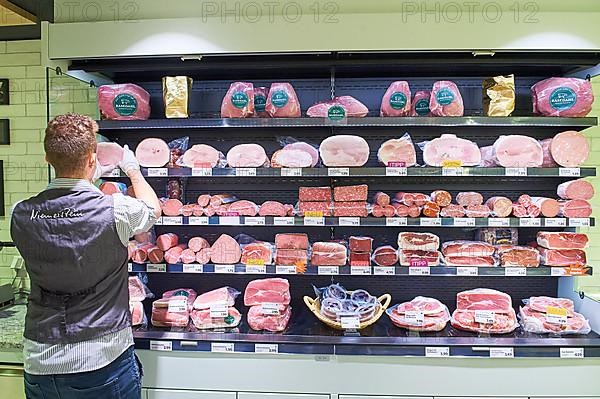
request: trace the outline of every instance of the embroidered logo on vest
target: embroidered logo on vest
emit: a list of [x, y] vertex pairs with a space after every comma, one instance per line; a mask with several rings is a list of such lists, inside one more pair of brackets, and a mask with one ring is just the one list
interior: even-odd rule
[[41, 219], [49, 219], [72, 218], [79, 218], [85, 216], [82, 212], [75, 210], [71, 208], [66, 208], [62, 210], [52, 214], [44, 213], [38, 210], [32, 210], [31, 217], [30, 215], [30, 220]]

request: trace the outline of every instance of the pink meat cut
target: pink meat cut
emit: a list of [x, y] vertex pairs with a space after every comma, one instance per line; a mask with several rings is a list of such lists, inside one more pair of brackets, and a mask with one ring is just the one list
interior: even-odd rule
[[405, 250], [418, 250], [432, 252], [436, 252], [438, 249], [440, 244], [439, 237], [431, 233], [422, 233], [404, 232], [400, 232], [398, 238], [398, 245], [400, 249]]
[[128, 281], [129, 299], [131, 301], [142, 301], [146, 299], [146, 291], [144, 286], [139, 277], [135, 276], [130, 276]]
[[268, 216], [285, 217], [287, 214], [287, 210], [284, 204], [276, 201], [266, 201], [260, 206], [259, 215], [262, 216]]
[[184, 154], [181, 161], [185, 167], [192, 168], [213, 168], [217, 166], [224, 157], [223, 154], [211, 146], [203, 144], [197, 144], [188, 149]]
[[284, 150], [296, 150], [303, 151], [309, 153], [312, 159], [311, 167], [315, 167], [319, 161], [319, 154], [318, 149], [311, 145], [305, 142], [296, 142], [288, 144], [284, 147]]
[[347, 249], [343, 244], [336, 242], [315, 242], [312, 247], [311, 264], [315, 266], [344, 266], [347, 262]]
[[300, 265], [304, 265], [304, 266], [308, 264], [308, 251], [305, 249], [283, 249], [277, 248], [275, 255], [275, 264], [278, 265], [295, 266]]
[[155, 246], [147, 250], [148, 260], [149, 262], [153, 264], [157, 264], [163, 262], [164, 258], [164, 251]]
[[183, 206], [183, 204], [180, 200], [176, 199], [166, 199], [162, 204], [162, 213], [166, 216], [177, 216], [181, 215]]
[[341, 96], [327, 101], [319, 102], [311, 106], [307, 111], [307, 116], [312, 117], [321, 117], [325, 118], [328, 117], [328, 112], [331, 107], [336, 106], [342, 107], [345, 111], [346, 117], [365, 117], [369, 111], [367, 107], [359, 101], [350, 96]]
[[233, 288], [229, 287], [223, 287], [202, 294], [198, 296], [195, 300], [193, 304], [193, 308], [198, 310], [209, 309], [212, 305], [225, 303], [228, 306], [232, 306], [235, 304], [235, 300], [240, 293]]
[[544, 139], [539, 142], [542, 148], [543, 154], [543, 160], [542, 167], [547, 168], [553, 168], [558, 167], [558, 166], [552, 157], [551, 150], [552, 138], [547, 138], [549, 139]]
[[325, 166], [332, 167], [360, 167], [366, 164], [369, 158], [370, 152], [369, 146], [366, 140], [360, 136], [348, 135], [338, 135], [326, 138], [320, 145], [320, 155]]
[[254, 112], [254, 87], [252, 83], [240, 82], [233, 82], [231, 85], [222, 101], [221, 110], [221, 118], [245, 118], [253, 116]]
[[498, 256], [500, 260], [500, 265], [503, 267], [538, 267], [540, 263], [540, 256], [538, 250], [532, 247], [514, 246], [507, 246], [498, 251]]
[[204, 248], [202, 249], [196, 253], [196, 262], [203, 265], [208, 263], [210, 262], [211, 254], [211, 248]]
[[195, 252], [199, 252], [200, 250], [205, 248], [209, 248], [210, 246], [207, 240], [201, 237], [192, 237], [188, 242], [188, 248], [189, 248]]
[[549, 306], [554, 307], [565, 309], [569, 311], [571, 315], [575, 310], [573, 301], [569, 299], [565, 298], [558, 298], [543, 296], [535, 296], [529, 298], [526, 302], [533, 311], [541, 312], [546, 313]]
[[172, 233], [167, 233], [157, 237], [156, 241], [157, 247], [163, 251], [166, 251], [173, 247], [177, 246], [179, 242], [179, 238], [176, 234]]
[[145, 120], [149, 118], [150, 114], [150, 96], [148, 92], [139, 86], [132, 84], [118, 84], [114, 85], [108, 85], [100, 86], [98, 90], [98, 102], [101, 119], [118, 120]]
[[497, 197], [492, 197], [487, 200], [486, 204], [491, 211], [493, 216], [503, 218], [510, 216], [512, 212], [512, 201], [506, 197], [502, 197], [496, 196]]
[[239, 311], [233, 307], [228, 307], [228, 317], [220, 318], [215, 318], [211, 317], [210, 309], [200, 310], [193, 310], [190, 315], [194, 326], [199, 330], [216, 329], [233, 328], [238, 326], [241, 320], [241, 315]]
[[531, 201], [533, 205], [539, 208], [540, 212], [543, 217], [552, 218], [556, 217], [559, 213], [560, 209], [560, 205], [558, 201], [554, 199], [550, 198], [540, 197], [532, 197]]
[[295, 118], [301, 116], [301, 110], [299, 101], [295, 91], [292, 85], [288, 83], [272, 83], [269, 92], [265, 109], [271, 118]]
[[228, 235], [222, 234], [213, 244], [211, 248], [211, 261], [216, 264], [234, 264], [240, 261], [241, 254], [241, 250], [240, 246], [235, 239]]
[[514, 311], [512, 308], [505, 313], [500, 313], [496, 312], [494, 315], [494, 322], [491, 324], [484, 324], [476, 321], [476, 312], [474, 311], [457, 309], [453, 314], [451, 320], [451, 325], [456, 328], [461, 330], [480, 333], [499, 334], [505, 334], [514, 331], [519, 325]]
[[332, 201], [332, 189], [329, 187], [299, 187], [299, 200], [307, 202], [328, 202]]
[[595, 194], [595, 190], [592, 184], [586, 180], [580, 179], [576, 179], [578, 180], [568, 181], [563, 183], [558, 186], [557, 190], [557, 194], [560, 198], [564, 199], [591, 200]]
[[560, 207], [560, 215], [565, 217], [572, 218], [587, 218], [591, 216], [592, 212], [592, 208], [589, 202], [584, 200], [567, 200], [563, 201], [559, 201]]
[[264, 330], [272, 332], [280, 332], [285, 330], [291, 317], [291, 307], [287, 306], [281, 306], [279, 315], [264, 315], [261, 306], [252, 306], [250, 309], [247, 317], [250, 328], [259, 331]]
[[438, 313], [430, 315], [424, 315], [423, 322], [419, 324], [415, 323], [414, 319], [407, 319], [405, 314], [397, 313], [398, 308], [388, 309], [386, 312], [395, 326], [412, 331], [425, 332], [437, 332], [441, 331], [446, 327], [447, 323], [450, 319], [450, 316], [447, 308]]
[[236, 214], [242, 216], [246, 216], [253, 217], [258, 214], [259, 208], [254, 202], [246, 200], [240, 200], [235, 202], [231, 203], [227, 209], [227, 213], [228, 212], [232, 214]]
[[591, 82], [587, 80], [575, 78], [571, 78], [553, 77], [539, 82], [532, 86], [533, 109], [534, 113], [549, 116], [574, 117], [583, 117], [590, 113], [594, 99]]
[[448, 81], [438, 81], [434, 83], [430, 100], [430, 111], [433, 116], [463, 116], [464, 110], [463, 99], [457, 86], [454, 82]]
[[308, 238], [307, 234], [301, 233], [280, 233], [275, 236], [275, 245], [277, 249], [298, 249], [307, 250], [309, 245]]
[[460, 205], [464, 206], [475, 205], [483, 205], [483, 197], [480, 193], [474, 192], [459, 192], [456, 197], [456, 202]]
[[511, 310], [514, 313], [512, 306], [512, 299], [508, 294], [491, 289], [481, 288], [461, 292], [457, 294], [457, 309], [462, 310], [473, 311], [484, 310], [493, 311], [497, 313], [503, 313], [510, 314]]
[[417, 116], [431, 116], [430, 107], [429, 109], [430, 104], [431, 92], [429, 91], [417, 91], [414, 96], [412, 100], [411, 112], [410, 116], [416, 117]]
[[244, 302], [245, 306], [251, 306], [260, 305], [266, 303], [272, 303], [285, 305], [289, 305], [291, 298], [288, 280], [280, 278], [271, 278], [265, 279], [251, 281], [247, 286], [244, 295]]
[[312, 156], [307, 152], [302, 150], [288, 149], [284, 149], [276, 151], [272, 156], [271, 161], [271, 166], [275, 168], [306, 168], [311, 167], [313, 160]]
[[143, 305], [141, 302], [135, 301], [130, 301], [129, 303], [129, 307], [132, 318], [132, 326], [135, 326], [143, 324], [144, 318], [144, 310]]
[[402, 249], [398, 251], [399, 255], [399, 259], [400, 265], [405, 267], [410, 266], [412, 262], [421, 261], [425, 261], [427, 266], [435, 266], [439, 265], [440, 261], [440, 255], [438, 251], [407, 250]]
[[257, 241], [246, 245], [242, 248], [241, 263], [247, 265], [253, 261], [257, 261], [261, 264], [269, 265], [272, 264], [273, 256], [273, 249], [271, 244], [264, 242]]
[[136, 157], [141, 167], [164, 167], [169, 161], [171, 152], [167, 144], [164, 140], [157, 138], [146, 138], [138, 144], [135, 153]]
[[379, 266], [393, 266], [398, 263], [398, 251], [391, 246], [383, 246], [376, 248], [372, 255], [372, 259], [375, 264]]
[[566, 232], [538, 232], [537, 237], [537, 242], [540, 247], [551, 249], [585, 249], [587, 246], [589, 241], [587, 235], [582, 233]]
[[342, 202], [359, 201], [366, 201], [368, 196], [368, 186], [363, 184], [364, 185], [344, 186], [339, 186], [334, 188], [334, 201]]
[[491, 256], [470, 256], [455, 255], [451, 256], [444, 256], [444, 262], [446, 266], [463, 266], [486, 267], [493, 267], [497, 265], [495, 258]]
[[168, 250], [164, 253], [164, 259], [167, 263], [172, 264], [176, 264], [180, 262], [182, 257], [183, 252], [186, 248], [185, 244], [180, 244]]
[[373, 238], [369, 237], [361, 237], [351, 236], [349, 239], [349, 247], [350, 251], [359, 252], [368, 252], [368, 253], [372, 252], [372, 248]]
[[196, 260], [196, 253], [191, 249], [187, 248], [182, 251], [181, 256], [181, 262], [185, 264], [190, 264], [195, 262]]
[[556, 163], [564, 167], [578, 167], [584, 163], [585, 163], [589, 156], [590, 150], [590, 146], [588, 140], [582, 133], [575, 131], [566, 131], [556, 135], [553, 139], [551, 145], [551, 154]]
[[235, 146], [228, 151], [227, 156], [227, 162], [229, 166], [234, 168], [245, 167], [261, 167], [269, 165], [269, 160], [263, 147], [257, 144], [241, 144]]
[[561, 266], [565, 267], [572, 266], [586, 266], [587, 263], [585, 251], [578, 249], [552, 249], [540, 248], [539, 250], [543, 264], [547, 266]]
[[380, 163], [386, 166], [391, 166], [391, 165], [408, 167], [416, 165], [416, 151], [413, 143], [409, 135], [404, 135], [403, 137], [396, 139], [391, 139], [384, 142], [379, 148], [377, 156]]
[[442, 243], [442, 252], [444, 256], [493, 256], [495, 252], [495, 248], [491, 245], [484, 242], [478, 241], [450, 241]]
[[423, 155], [424, 161], [427, 165], [432, 166], [440, 167], [445, 160], [461, 161], [463, 166], [476, 166], [480, 164], [481, 160], [481, 153], [478, 146], [474, 143], [465, 139], [459, 138], [452, 134], [442, 134], [440, 138], [433, 139], [425, 144]]
[[189, 322], [189, 311], [175, 312], [168, 312], [168, 305], [169, 301], [161, 299], [153, 303], [151, 322], [153, 326], [162, 327], [186, 327]]
[[524, 331], [539, 334], [544, 334], [546, 333], [564, 335], [571, 334], [587, 334], [592, 331], [589, 323], [582, 314], [574, 312], [570, 313], [566, 324], [550, 323], [546, 316], [546, 311], [541, 312], [533, 310], [530, 306], [525, 306], [520, 309], [520, 316]]
[[104, 166], [113, 165], [117, 165], [123, 158], [123, 148], [119, 144], [110, 142], [101, 142], [97, 144], [97, 159], [100, 165]]
[[484, 160], [483, 163], [487, 162], [504, 167], [515, 168], [541, 167], [544, 160], [543, 149], [539, 142], [535, 139], [527, 136], [517, 135], [511, 135], [507, 136], [500, 136], [493, 146], [492, 160]]
[[418, 296], [409, 302], [405, 302], [398, 305], [394, 310], [397, 314], [404, 314], [408, 312], [421, 312], [425, 315], [435, 315], [440, 313], [447, 309], [445, 305], [436, 299], [427, 297]]
[[146, 262], [148, 255], [147, 253], [148, 249], [152, 248], [154, 244], [148, 243], [144, 244], [141, 244], [136, 247], [131, 256], [132, 261], [140, 264]]
[[409, 116], [411, 109], [411, 91], [408, 82], [404, 81], [395, 81], [389, 86], [382, 99], [380, 110], [380, 116], [385, 117], [398, 117]]

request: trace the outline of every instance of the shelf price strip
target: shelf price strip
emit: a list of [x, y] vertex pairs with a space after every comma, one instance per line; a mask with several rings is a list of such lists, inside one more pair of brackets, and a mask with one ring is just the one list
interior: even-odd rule
[[426, 347], [425, 350], [425, 357], [439, 358], [446, 357], [450, 357], [450, 348], [448, 347]]
[[579, 359], [583, 359], [585, 356], [584, 348], [560, 348], [560, 358]]
[[514, 348], [510, 347], [491, 347], [489, 350], [489, 357], [492, 358], [514, 358]]
[[277, 344], [255, 344], [255, 353], [260, 354], [278, 354], [279, 352], [279, 345]]
[[157, 341], [151, 340], [150, 343], [150, 350], [153, 351], [165, 351], [170, 352], [173, 350], [172, 345], [172, 341]]
[[211, 345], [211, 352], [214, 353], [234, 353], [234, 343], [228, 343], [212, 342]]

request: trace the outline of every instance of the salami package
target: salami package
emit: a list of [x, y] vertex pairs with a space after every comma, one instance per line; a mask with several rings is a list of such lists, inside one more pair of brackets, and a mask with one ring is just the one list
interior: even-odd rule
[[483, 102], [484, 114], [487, 116], [497, 116], [506, 117], [511, 115], [515, 107], [515, 88], [514, 75], [501, 76], [497, 76], [483, 80]]
[[192, 78], [184, 76], [176, 76], [172, 77], [168, 76], [163, 78], [162, 82], [163, 86], [163, 99], [165, 107], [165, 118], [188, 118], [189, 114], [188, 110], [189, 104], [189, 97], [191, 93], [193, 81]]

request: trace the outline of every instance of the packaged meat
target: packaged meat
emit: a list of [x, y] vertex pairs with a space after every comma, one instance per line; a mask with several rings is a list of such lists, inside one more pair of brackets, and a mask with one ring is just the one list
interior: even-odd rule
[[504, 246], [498, 250], [498, 256], [500, 261], [500, 265], [504, 267], [538, 267], [540, 264], [540, 256], [538, 250], [532, 247], [514, 246], [510, 246], [506, 247]]
[[484, 115], [492, 117], [506, 117], [511, 115], [515, 107], [515, 88], [514, 75], [497, 76], [483, 80], [483, 103]]
[[531, 196], [530, 196], [526, 194], [521, 194], [523, 195], [520, 195], [517, 202], [527, 208], [528, 207], [532, 204], [532, 201]]
[[227, 153], [227, 162], [229, 166], [233, 168], [252, 167], [256, 168], [259, 167], [264, 167], [269, 165], [269, 160], [265, 152], [264, 148], [257, 144], [240, 144], [231, 148]]
[[188, 244], [188, 248], [189, 248], [195, 252], [199, 252], [202, 249], [211, 247], [207, 240], [201, 237], [193, 237], [189, 239]]
[[163, 101], [165, 108], [165, 118], [188, 118], [189, 114], [188, 110], [189, 104], [189, 98], [191, 94], [193, 81], [192, 78], [185, 76], [167, 76], [162, 78], [163, 90]]
[[546, 313], [548, 306], [559, 308], [566, 309], [571, 316], [575, 309], [574, 307], [574, 303], [572, 300], [565, 298], [556, 298], [544, 296], [535, 296], [523, 301], [525, 303], [534, 311]]
[[534, 113], [549, 116], [572, 117], [585, 117], [591, 110], [594, 99], [591, 82], [587, 80], [575, 78], [553, 77], [538, 82], [531, 87]]
[[103, 85], [98, 88], [98, 103], [101, 119], [114, 120], [145, 120], [149, 118], [150, 114], [150, 94], [141, 87], [134, 84], [117, 84], [113, 85]]
[[234, 306], [236, 298], [242, 293], [231, 287], [222, 287], [217, 289], [204, 293], [198, 296], [193, 303], [193, 308], [199, 310], [210, 309], [211, 306], [215, 304], [227, 304], [227, 306]]
[[447, 266], [461, 267], [462, 266], [485, 267], [493, 267], [497, 265], [497, 262], [495, 258], [491, 256], [472, 256], [454, 255], [449, 256], [444, 256], [444, 264]]
[[563, 183], [558, 186], [557, 191], [557, 195], [561, 198], [567, 200], [591, 200], [595, 194], [595, 190], [592, 184], [586, 180], [582, 179], [575, 180], [569, 181]]
[[542, 263], [547, 266], [558, 266], [567, 267], [572, 266], [581, 267], [586, 266], [587, 263], [585, 250], [577, 249], [553, 249], [539, 248]]
[[283, 149], [286, 150], [291, 150], [302, 151], [307, 153], [312, 157], [311, 167], [317, 166], [319, 159], [319, 153], [318, 148], [316, 148], [312, 145], [308, 143], [299, 141], [293, 141], [286, 144]]
[[460, 205], [464, 206], [475, 205], [483, 205], [483, 197], [480, 193], [474, 192], [459, 192], [456, 197], [456, 202]]
[[98, 142], [97, 147], [96, 153], [98, 163], [103, 166], [116, 165], [123, 159], [123, 148], [119, 144], [111, 142]]
[[354, 201], [356, 202], [334, 202], [333, 211], [333, 217], [367, 217], [369, 212], [367, 206], [367, 202]]
[[338, 135], [331, 136], [322, 141], [320, 148], [320, 156], [325, 166], [330, 167], [360, 167], [366, 164], [370, 155], [370, 149], [366, 140], [360, 136], [350, 135]]
[[489, 208], [485, 205], [468, 205], [465, 210], [465, 215], [470, 218], [485, 218], [489, 217], [491, 212]]
[[432, 192], [430, 196], [431, 200], [441, 207], [446, 207], [450, 205], [452, 201], [452, 196], [449, 192], [442, 190], [437, 190], [433, 192]]
[[228, 212], [232, 214], [236, 214], [242, 216], [254, 217], [258, 214], [259, 208], [254, 202], [246, 200], [240, 200], [229, 204], [228, 208]]
[[143, 319], [145, 319], [145, 315], [143, 305], [141, 302], [134, 301], [130, 301], [129, 304], [129, 309], [131, 314], [132, 320], [131, 326], [135, 326], [142, 325], [147, 323], [148, 322]]
[[457, 241], [447, 241], [442, 244], [442, 252], [444, 256], [493, 256], [495, 253], [495, 247], [487, 243], [479, 241], [473, 241], [459, 240]]
[[296, 266], [301, 265], [306, 266], [308, 263], [308, 251], [305, 249], [283, 249], [277, 248], [275, 254], [275, 265], [292, 266]]
[[313, 160], [312, 156], [307, 152], [302, 150], [292, 149], [285, 149], [278, 150], [272, 155], [271, 162], [271, 167], [278, 168], [307, 168], [311, 167]]
[[168, 216], [177, 216], [181, 215], [183, 204], [180, 200], [176, 199], [166, 199], [162, 204], [162, 211], [163, 215]]
[[359, 201], [367, 201], [368, 193], [368, 186], [363, 184], [364, 185], [344, 186], [339, 186], [334, 188], [334, 201], [342, 202]]
[[438, 81], [434, 83], [432, 90], [429, 107], [432, 115], [435, 116], [463, 116], [464, 110], [463, 100], [457, 85], [451, 81]]
[[439, 205], [434, 202], [429, 201], [428, 200], [423, 207], [422, 212], [425, 217], [427, 217], [436, 218], [440, 216], [440, 212], [441, 210]]
[[398, 117], [409, 116], [411, 109], [411, 93], [408, 81], [395, 81], [389, 86], [382, 99], [380, 110], [380, 116], [385, 117]]
[[379, 266], [395, 266], [398, 262], [398, 251], [391, 246], [383, 246], [375, 249], [372, 255], [372, 259], [375, 264]]
[[477, 230], [475, 236], [478, 241], [482, 241], [492, 245], [504, 245], [502, 244], [518, 245], [519, 238], [518, 237], [518, 228], [481, 228]]
[[559, 201], [560, 207], [560, 211], [559, 215], [569, 218], [587, 218], [591, 216], [592, 212], [592, 208], [589, 202], [584, 200], [565, 200]]
[[152, 295], [145, 285], [138, 276], [130, 276], [128, 280], [129, 302], [140, 302], [146, 299], [152, 297]]
[[465, 212], [466, 212], [465, 208], [461, 205], [453, 204], [449, 204], [449, 205], [441, 209], [440, 214], [441, 217], [445, 217], [460, 218], [465, 216]]
[[[397, 203], [392, 203], [393, 208], [394, 206], [395, 211], [395, 215], [399, 217], [407, 217], [409, 213], [409, 207], [403, 204]], [[417, 206], [417, 211], [419, 211], [419, 210]]]
[[163, 167], [170, 161], [170, 149], [164, 140], [157, 138], [146, 138], [140, 142], [136, 148], [135, 153], [136, 158], [142, 167]]
[[252, 306], [249, 310], [247, 317], [250, 328], [257, 331], [261, 331], [264, 330], [272, 332], [280, 332], [286, 329], [291, 317], [291, 307], [287, 306], [283, 307], [277, 315], [265, 314], [261, 306]]
[[543, 160], [542, 167], [545, 168], [554, 168], [558, 167], [558, 166], [552, 157], [551, 150], [552, 137], [547, 139], [544, 139], [539, 142], [542, 148], [543, 154]]
[[338, 242], [315, 242], [312, 246], [311, 264], [314, 266], [345, 266], [347, 262], [347, 251], [346, 246]]
[[[511, 168], [541, 167], [543, 163], [543, 151], [539, 142], [535, 139], [527, 136], [519, 135], [499, 136], [494, 144], [492, 154], [493, 160], [488, 160], [490, 163], [504, 167]], [[491, 156], [487, 151], [485, 156]]]
[[299, 201], [312, 202], [331, 202], [333, 198], [332, 195], [332, 189], [329, 187], [299, 187]]
[[369, 252], [357, 252], [351, 251], [350, 250], [349, 261], [350, 266], [370, 266], [371, 264], [371, 253]]
[[421, 212], [421, 207], [420, 207], [416, 205], [410, 205], [408, 208], [408, 216], [412, 218], [416, 218], [420, 216]]
[[167, 194], [169, 199], [176, 199], [180, 201], [183, 199], [183, 184], [181, 180], [179, 179], [169, 179], [167, 183]]
[[211, 256], [212, 251], [211, 248], [204, 248], [202, 249], [196, 253], [196, 261], [197, 263], [202, 265], [206, 264], [210, 262]]
[[167, 233], [157, 237], [156, 242], [156, 246], [163, 251], [166, 251], [171, 248], [177, 246], [179, 242], [179, 238], [176, 234], [172, 233]]
[[268, 118], [269, 114], [265, 111], [269, 90], [269, 88], [265, 87], [254, 87], [254, 116], [257, 117]]
[[407, 250], [402, 249], [398, 251], [399, 255], [399, 261], [401, 266], [411, 266], [416, 263], [420, 263], [425, 261], [427, 266], [436, 266], [440, 264], [440, 255], [438, 251]]
[[539, 217], [541, 213], [541, 209], [536, 205], [535, 204], [531, 204], [527, 209], [527, 216], [530, 217], [535, 218]]
[[259, 213], [260, 216], [268, 216], [285, 217], [287, 214], [287, 210], [283, 204], [279, 202], [275, 201], [266, 201], [260, 206]]
[[556, 135], [552, 140], [550, 150], [553, 158], [557, 164], [563, 167], [578, 167], [587, 161], [590, 151], [590, 145], [586, 137], [582, 133], [575, 131], [566, 131]]
[[228, 235], [222, 234], [213, 244], [211, 248], [211, 261], [216, 264], [234, 264], [240, 261], [241, 254], [241, 250], [240, 246], [235, 239]]
[[451, 325], [456, 328], [461, 330], [480, 333], [493, 334], [506, 334], [515, 330], [519, 325], [514, 310], [511, 308], [507, 313], [493, 313], [493, 323], [483, 323], [478, 320], [478, 313], [473, 310], [462, 310], [458, 309], [452, 314]]
[[183, 252], [186, 248], [185, 244], [180, 244], [167, 250], [164, 254], [164, 260], [169, 264], [175, 264], [180, 263]]
[[264, 279], [254, 280], [248, 283], [244, 295], [244, 306], [252, 306], [261, 305], [267, 303], [271, 303], [285, 305], [289, 305], [291, 298], [288, 280], [280, 278], [270, 278]]
[[225, 166], [226, 162], [223, 153], [208, 145], [204, 144], [195, 144], [185, 152], [179, 162], [182, 166], [190, 168], [212, 168]]
[[430, 103], [431, 91], [417, 91], [414, 96], [412, 100], [411, 112], [410, 116], [431, 116], [430, 109], [429, 107]]
[[518, 203], [513, 203], [512, 212], [515, 217], [520, 218], [526, 217], [528, 216], [527, 209], [526, 207]]
[[349, 250], [356, 252], [372, 252], [373, 246], [372, 248], [373, 238], [369, 237], [365, 237], [351, 236], [349, 239]]
[[412, 331], [429, 332], [434, 332], [441, 331], [445, 328], [447, 323], [450, 319], [450, 315], [447, 307], [436, 299], [418, 296], [409, 302], [400, 303], [386, 310], [387, 313], [394, 325], [398, 327], [407, 329]]
[[122, 194], [125, 195], [126, 193], [127, 187], [124, 183], [116, 182], [104, 182], [100, 185], [99, 189], [106, 195]]
[[182, 251], [180, 261], [181, 259], [181, 263], [186, 264], [190, 264], [195, 262], [196, 260], [196, 253], [192, 250], [188, 248], [187, 248]]
[[445, 161], [460, 161], [463, 166], [476, 166], [480, 164], [481, 160], [481, 153], [478, 146], [474, 142], [460, 138], [452, 134], [442, 134], [441, 137], [437, 138], [425, 143], [422, 148], [424, 161], [427, 165], [437, 167], [442, 167]]
[[197, 202], [200, 207], [206, 207], [209, 205], [211, 198], [211, 196], [206, 194], [202, 194], [198, 196]]
[[558, 201], [554, 199], [542, 197], [532, 197], [532, 204], [535, 205], [539, 209], [542, 216], [548, 218], [552, 218], [556, 217], [559, 213], [560, 209], [560, 205]]
[[211, 206], [219, 206], [225, 204], [229, 204], [234, 202], [238, 200], [236, 196], [229, 194], [216, 194], [218, 195], [214, 195], [210, 196], [210, 200], [209, 202]]
[[273, 256], [273, 249], [272, 244], [264, 242], [257, 241], [252, 243], [243, 245], [241, 259], [241, 263], [247, 265], [251, 264], [254, 265], [260, 264], [268, 265], [272, 264]]
[[430, 202], [430, 197], [425, 194], [421, 193], [397, 193], [394, 197], [393, 201], [402, 203], [408, 206], [415, 205], [420, 207], [425, 205], [429, 200]]
[[483, 288], [478, 288], [476, 289], [464, 291], [457, 294], [457, 309], [471, 311], [486, 310], [498, 313], [510, 314], [513, 310], [511, 297], [506, 293], [491, 289]]
[[541, 312], [533, 310], [530, 306], [522, 306], [519, 315], [524, 331], [539, 334], [556, 334], [560, 335], [577, 334], [583, 335], [592, 332], [588, 320], [582, 315], [573, 311], [566, 319], [557, 318], [547, 314], [546, 310]]
[[225, 96], [222, 101], [221, 110], [221, 118], [245, 118], [253, 116], [254, 112], [254, 87], [252, 83], [242, 82], [233, 82], [230, 86]]
[[241, 320], [241, 314], [235, 307], [228, 307], [227, 316], [222, 318], [212, 318], [210, 309], [200, 310], [193, 310], [190, 315], [193, 323], [197, 330], [219, 329], [228, 328], [234, 328], [238, 326]]
[[585, 249], [588, 244], [588, 239], [587, 234], [571, 232], [547, 232], [541, 231], [537, 233], [537, 244], [543, 248], [552, 249]]
[[181, 212], [183, 216], [188, 217], [193, 216], [193, 211], [195, 206], [198, 206], [195, 204], [187, 204], [182, 207], [182, 212]]
[[488, 199], [485, 204], [490, 210], [492, 216], [497, 217], [504, 218], [509, 217], [512, 212], [512, 202], [509, 198], [499, 196], [495, 196]]
[[398, 243], [399, 249], [406, 250], [418, 250], [429, 251], [433, 252], [438, 250], [440, 244], [439, 237], [431, 233], [404, 232], [400, 232], [398, 238]]
[[[345, 117], [365, 117], [369, 111], [365, 105], [353, 97], [351, 96], [342, 96], [338, 97], [335, 97], [331, 100], [324, 101], [316, 103], [307, 110], [307, 117], [317, 117], [326, 118], [331, 116], [329, 112], [332, 107], [339, 107], [343, 108]], [[337, 115], [335, 116], [341, 117], [341, 115]]]
[[334, 206], [333, 203], [327, 202], [304, 202], [300, 201], [298, 205], [298, 216], [306, 216], [309, 212], [311, 217], [327, 217], [332, 215]]
[[189, 322], [189, 313], [195, 300], [197, 295], [195, 291], [191, 289], [177, 289], [164, 293], [162, 298], [152, 303], [152, 314], [151, 321], [152, 325], [159, 327], [186, 327]]
[[378, 161], [385, 166], [396, 167], [410, 167], [416, 165], [416, 151], [410, 135], [406, 133], [400, 138], [394, 139], [390, 139], [381, 144], [377, 153]]
[[308, 235], [303, 233], [281, 233], [275, 235], [275, 244], [276, 248], [281, 249], [300, 249], [307, 250], [309, 245], [308, 240]]
[[390, 205], [382, 206], [378, 205], [374, 205], [372, 211], [372, 216], [375, 217], [392, 217], [396, 215], [396, 209], [394, 206]]
[[156, 246], [150, 247], [147, 251], [148, 262], [154, 264], [158, 264], [163, 262], [164, 258], [164, 251], [163, 251]]
[[382, 206], [390, 205], [391, 200], [389, 195], [385, 193], [381, 192], [377, 192], [374, 196], [373, 201], [376, 204]]
[[276, 83], [272, 83], [268, 95], [265, 110], [271, 118], [296, 118], [301, 116], [301, 110], [299, 101], [293, 86], [289, 83], [282, 83], [278, 82]]

